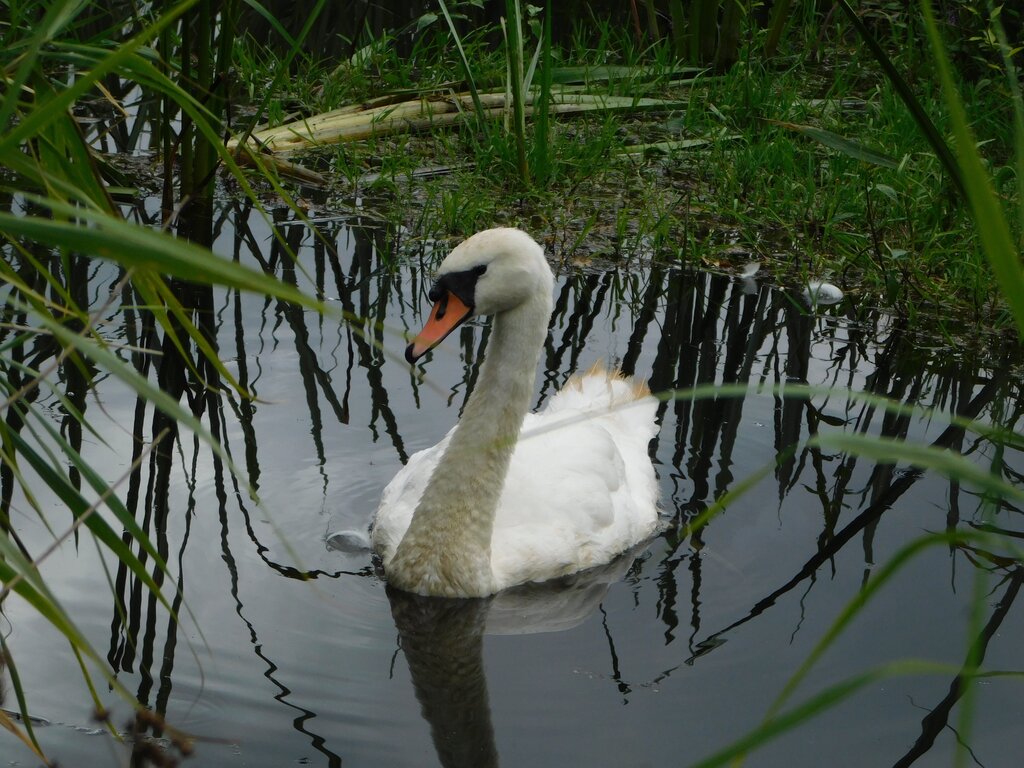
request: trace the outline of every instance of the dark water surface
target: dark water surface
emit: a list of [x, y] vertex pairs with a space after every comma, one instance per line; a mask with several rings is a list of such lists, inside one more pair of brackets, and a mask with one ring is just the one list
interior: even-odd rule
[[[783, 291], [676, 268], [558, 269], [556, 311], [536, 388], [540, 405], [573, 373], [603, 358], [649, 379], [653, 390], [734, 382], [745, 386], [745, 395], [665, 402], [655, 450], [668, 531], [632, 558], [563, 584], [517, 590], [491, 601], [443, 601], [389, 595], [365, 551], [336, 549], [328, 533], [366, 530], [384, 485], [411, 453], [435, 443], [455, 421], [472, 385], [487, 335], [485, 324], [468, 326], [432, 354], [419, 381], [401, 358], [403, 331], [418, 329], [426, 314], [430, 270], [442, 255], [402, 246], [394, 263], [397, 237], [358, 223], [322, 223], [328, 247], [297, 225], [281, 229], [301, 260], [294, 270], [262, 220], [238, 208], [224, 215], [216, 250], [267, 268], [362, 318], [366, 339], [349, 326], [258, 296], [213, 292], [213, 316], [222, 358], [259, 401], [192, 393], [194, 403], [260, 497], [257, 505], [208, 446], [184, 432], [167, 465], [148, 460], [123, 489], [131, 508], [165, 553], [185, 600], [177, 621], [108, 556], [109, 579], [89, 537], [66, 543], [42, 568], [50, 585], [127, 688], [198, 739], [192, 766], [673, 766], [694, 763], [759, 725], [789, 679], [846, 606], [896, 551], [926, 532], [971, 528], [983, 519], [979, 493], [937, 475], [807, 446], [809, 436], [838, 430], [907, 438], [960, 451], [1009, 475], [1024, 469], [1021, 455], [949, 424], [950, 412], [1020, 427], [1021, 379], [981, 347], [962, 349], [922, 338], [906, 323], [844, 305], [810, 314]], [[1017, 604], [1022, 569], [981, 552], [933, 546], [909, 561], [840, 636], [797, 691], [794, 703], [879, 664], [912, 657], [947, 664], [945, 672], [885, 678], [751, 755], [750, 766], [952, 765], [958, 728], [970, 749], [968, 763], [991, 767], [1021, 764], [1024, 697], [1018, 678], [977, 681], [970, 728], [964, 729], [954, 679], [975, 640], [989, 670], [1024, 667], [1024, 605]], [[11, 598], [1, 620], [33, 713], [51, 722], [36, 730], [49, 756], [66, 766], [122, 765], [125, 752], [92, 721], [89, 695], [64, 640], [24, 604]], [[133, 424], [151, 441], [153, 412], [115, 379], [105, 379], [82, 405], [107, 444], [86, 433], [82, 451], [110, 482], [127, 474], [133, 455]], [[132, 296], [103, 312], [103, 331], [113, 342], [145, 343]], [[685, 534], [684, 523], [759, 472], [763, 476], [698, 534]], [[15, 495], [13, 525], [32, 551], [44, 550], [52, 536]], [[90, 264], [78, 289], [100, 304], [120, 275], [111, 266]], [[894, 415], [848, 395], [850, 389], [937, 409], [936, 414]], [[35, 764], [13, 737], [1, 732], [3, 765]], [[780, 394], [777, 388], [796, 381], [835, 388], [812, 396]], [[1019, 510], [1008, 506], [995, 513], [995, 525], [1020, 531]], [[58, 529], [71, 522], [59, 502], [39, 492]], [[120, 725], [129, 709], [96, 681]], [[972, 598], [979, 589], [981, 613], [971, 625]], [[52, 399], [53, 420], [62, 423], [61, 404]], [[7, 684], [6, 709], [18, 708]]]

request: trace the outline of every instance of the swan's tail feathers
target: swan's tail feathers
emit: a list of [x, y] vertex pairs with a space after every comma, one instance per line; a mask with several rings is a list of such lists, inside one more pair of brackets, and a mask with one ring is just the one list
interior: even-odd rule
[[[607, 367], [603, 361], [599, 360], [585, 373], [572, 375], [566, 383], [562, 391], [571, 389], [588, 395], [594, 399], [594, 405], [598, 407], [603, 400], [606, 407], [648, 397], [651, 393], [646, 380], [624, 374], [620, 369]], [[602, 390], [607, 391], [607, 396], [601, 397]]]
[[656, 419], [657, 403], [645, 381], [628, 376], [616, 369], [610, 369], [599, 363], [583, 374], [574, 375], [549, 402], [544, 414], [560, 414], [570, 418], [601, 419], [616, 425], [615, 429], [622, 434], [628, 434], [641, 441], [649, 441], [657, 431]]

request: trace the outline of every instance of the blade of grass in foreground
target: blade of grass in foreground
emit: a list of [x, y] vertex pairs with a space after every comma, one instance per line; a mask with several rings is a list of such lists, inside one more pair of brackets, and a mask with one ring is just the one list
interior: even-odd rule
[[4, 636], [0, 632], [0, 651], [3, 655], [3, 662], [1, 666], [5, 668], [8, 675], [18, 703], [19, 712], [25, 725], [25, 732], [21, 731], [10, 717], [4, 710], [0, 710], [0, 726], [11, 732], [29, 748], [44, 764], [48, 763], [36, 738], [22, 684], [13, 657], [10, 653]]
[[[61, 465], [55, 456], [41, 456], [16, 432], [8, 431], [6, 436], [18, 455], [26, 460], [40, 478], [68, 508], [76, 520], [82, 518], [93, 535], [118, 557], [167, 609], [171, 610], [170, 604], [144, 565], [132, 551], [126, 547], [119, 534], [99, 515], [91, 514], [96, 504], [90, 504], [74, 486], [66, 474], [57, 470]], [[154, 560], [156, 567], [167, 572], [167, 566], [141, 528], [132, 520], [129, 530], [134, 538]], [[103, 488], [103, 499], [108, 500], [114, 497], [107, 488]], [[109, 504], [111, 510], [121, 507], [120, 501]], [[118, 515], [124, 525], [129, 519]], [[5, 584], [4, 590], [10, 586]]]
[[[860, 690], [874, 683], [898, 676], [925, 675], [949, 675], [957, 670], [950, 665], [931, 663], [914, 660], [905, 660], [886, 664], [853, 676], [831, 686], [797, 706], [764, 723], [709, 757], [692, 764], [690, 768], [716, 768], [741, 759], [754, 749], [779, 737], [803, 723], [839, 704]], [[982, 673], [977, 677], [992, 676], [1003, 673]]]
[[[164, 233], [133, 225], [98, 211], [73, 207], [51, 199], [32, 197], [31, 201], [48, 208], [66, 220], [0, 213], [0, 233], [20, 236], [54, 247], [92, 254], [103, 259], [116, 262], [128, 268], [151, 269], [163, 274], [190, 280], [271, 295], [317, 311], [330, 312], [323, 304], [294, 288], [264, 273], [216, 256], [207, 250]], [[72, 222], [73, 219], [86, 220], [90, 226]]]
[[1005, 481], [956, 452], [946, 449], [894, 439], [862, 434], [851, 434], [838, 431], [818, 434], [809, 441], [810, 445], [822, 446], [870, 458], [879, 463], [902, 463], [933, 471], [962, 482], [967, 482], [988, 493], [1024, 502], [1024, 490]]
[[[12, 591], [20, 596], [65, 637], [73, 645], [84, 650], [91, 660], [104, 669], [104, 660], [94, 651], [60, 604], [39, 577], [32, 565], [9, 538], [6, 534], [0, 534], [0, 580], [4, 583], [14, 583]], [[117, 685], [119, 692], [126, 692], [123, 686]], [[18, 574], [26, 574], [18, 581]]]
[[948, 545], [960, 541], [965, 537], [955, 534], [936, 534], [918, 538], [904, 547], [886, 562], [879, 571], [870, 578], [861, 590], [857, 592], [786, 684], [769, 709], [766, 722], [772, 720], [775, 714], [785, 703], [828, 648], [878, 591], [894, 576], [896, 572], [922, 551], [933, 546]]
[[[992, 268], [999, 286], [1015, 320], [1020, 338], [1024, 338], [1024, 270], [1004, 211], [977, 149], [977, 143], [972, 131], [953, 79], [952, 69], [936, 24], [930, 0], [922, 0], [926, 28], [938, 69], [940, 81], [949, 112], [956, 141], [959, 166], [962, 170], [963, 188], [971, 209], [983, 251]], [[1024, 201], [1017, 202], [1024, 207]]]

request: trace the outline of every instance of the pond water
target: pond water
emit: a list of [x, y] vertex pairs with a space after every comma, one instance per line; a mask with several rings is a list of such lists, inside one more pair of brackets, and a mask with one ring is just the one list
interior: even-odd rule
[[[177, 619], [108, 556], [104, 564], [88, 536], [64, 544], [42, 567], [49, 584], [126, 688], [197, 740], [190, 764], [201, 766], [664, 766], [696, 763], [759, 725], [792, 675], [863, 586], [905, 545], [929, 532], [982, 525], [984, 504], [976, 490], [933, 474], [808, 445], [809, 436], [840, 431], [900, 437], [961, 452], [1013, 479], [1024, 467], [1021, 454], [949, 423], [949, 413], [1020, 427], [1021, 378], [982, 345], [963, 349], [917, 335], [912, 325], [849, 303], [809, 312], [794, 295], [749, 281], [664, 266], [578, 267], [551, 258], [558, 274], [555, 313], [537, 381], [535, 404], [540, 406], [573, 373], [603, 358], [648, 379], [654, 391], [732, 383], [742, 395], [669, 399], [659, 408], [660, 432], [653, 446], [668, 529], [643, 549], [598, 572], [481, 601], [427, 600], [388, 592], [364, 549], [340, 546], [336, 531], [366, 531], [384, 485], [411, 453], [435, 443], [459, 417], [487, 341], [486, 323], [465, 326], [413, 372], [402, 358], [402, 332], [419, 329], [428, 309], [429, 274], [443, 254], [358, 220], [320, 222], [321, 239], [282, 219], [280, 232], [299, 258], [294, 268], [264, 221], [241, 205], [225, 209], [215, 249], [321, 293], [353, 318], [348, 325], [259, 296], [213, 291], [210, 315], [227, 368], [258, 400], [189, 391], [193, 407], [219, 437], [243, 479], [236, 479], [209, 446], [185, 431], [164, 462], [140, 451], [155, 435], [153, 408], [110, 377], [79, 403], [100, 436], [84, 434], [81, 451], [109, 482], [119, 481], [128, 504], [169, 561], [168, 595], [180, 586]], [[931, 546], [908, 561], [829, 647], [787, 707], [880, 664], [916, 658], [947, 665], [938, 671], [881, 678], [752, 754], [752, 766], [951, 765], [958, 737], [978, 766], [1019, 765], [1024, 698], [1018, 678], [993, 677], [975, 682], [968, 729], [955, 680], [973, 642], [990, 670], [1021, 669], [1024, 608], [1015, 602], [1023, 576], [1019, 564], [976, 549]], [[48, 755], [68, 767], [123, 764], [126, 753], [93, 719], [90, 697], [65, 641], [19, 599], [8, 599], [1, 621], [33, 714], [49, 721], [35, 730]], [[114, 342], [149, 344], [131, 294], [100, 311], [102, 331]], [[116, 267], [92, 263], [76, 271], [76, 290], [100, 307], [119, 277]], [[43, 551], [52, 536], [16, 494], [12, 506], [14, 528], [32, 552]], [[696, 534], [685, 525], [716, 499], [750, 486]], [[850, 393], [871, 392], [935, 410], [895, 414]], [[0, 731], [4, 765], [35, 764], [13, 735]], [[130, 710], [96, 677], [100, 695], [120, 727]], [[71, 518], [41, 487], [39, 500], [59, 529]], [[1020, 531], [1018, 509], [1004, 504], [991, 523]], [[54, 397], [42, 403], [62, 425], [62, 407]], [[803, 382], [828, 388], [809, 394], [784, 387]], [[8, 681], [5, 709], [18, 709]]]

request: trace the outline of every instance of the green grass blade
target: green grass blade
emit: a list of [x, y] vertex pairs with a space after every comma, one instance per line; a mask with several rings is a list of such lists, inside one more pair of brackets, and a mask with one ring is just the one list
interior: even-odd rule
[[48, 763], [35, 735], [29, 710], [22, 683], [13, 656], [10, 652], [4, 634], [0, 632], [0, 651], [3, 655], [2, 663], [0, 663], [0, 669], [6, 668], [18, 705], [18, 709], [25, 727], [24, 735], [13, 723], [3, 710], [0, 710], [0, 724], [16, 736], [45, 763]]
[[0, 134], [0, 158], [23, 142], [45, 132], [45, 127], [51, 120], [56, 120], [106, 75], [117, 70], [121, 64], [135, 55], [165, 28], [178, 21], [199, 0], [183, 0], [133, 38], [123, 43], [113, 52], [106, 56], [91, 70], [80, 74], [72, 85], [44, 103], [36, 105], [7, 134]]
[[[296, 39], [291, 38], [272, 13], [255, 0], [243, 0], [264, 17], [289, 45], [289, 52], [277, 67], [273, 79], [264, 92], [263, 100], [255, 111], [252, 118], [240, 138], [240, 142], [244, 147], [249, 136], [266, 113], [268, 104], [279, 93], [281, 84], [292, 71], [291, 63], [300, 52], [304, 43], [326, 4], [327, 0], [319, 0], [313, 8], [308, 11], [306, 20]], [[296, 210], [299, 206], [289, 206]], [[290, 200], [290, 196], [284, 199]]]
[[851, 22], [884, 71], [890, 83], [911, 113], [916, 123], [942, 164], [961, 196], [965, 197], [965, 183], [955, 157], [929, 116], [890, 58], [885, 52], [860, 18], [846, 0], [836, 0]]
[[49, 4], [43, 17], [35, 25], [34, 33], [19, 53], [20, 63], [13, 77], [5, 80], [4, 87], [6, 97], [0, 100], [0, 135], [4, 132], [12, 120], [19, 101], [19, 95], [28, 82], [43, 48], [88, 4], [82, 0], [74, 0], [65, 3], [56, 2]]
[[[49, 125], [46, 132], [37, 136], [35, 143], [36, 154], [42, 167], [47, 170], [50, 178], [57, 176], [67, 181], [76, 191], [76, 197], [86, 196], [98, 207], [111, 211], [114, 206], [98, 170], [96, 158], [82, 138], [79, 126], [70, 113], [64, 113]], [[38, 97], [42, 85], [37, 90]]]
[[459, 35], [456, 29], [445, 0], [437, 0], [447, 23], [461, 60], [479, 124], [482, 129], [485, 124], [485, 115], [473, 74]]
[[742, 758], [754, 749], [775, 739], [847, 699], [860, 690], [874, 683], [897, 676], [949, 674], [954, 669], [950, 666], [919, 661], [907, 660], [883, 665], [851, 677], [831, 686], [797, 706], [761, 725], [709, 757], [692, 764], [690, 768], [716, 768]]
[[545, 47], [545, 36], [543, 32], [544, 26], [547, 22], [548, 17], [546, 12], [544, 17], [545, 21], [542, 24], [542, 33], [539, 38], [529, 65], [526, 70], [523, 81], [523, 87], [525, 92], [529, 92], [532, 88], [537, 66], [540, 61], [540, 58]]
[[[149, 537], [140, 526], [117, 494], [111, 493], [110, 487], [95, 470], [63, 437], [42, 414], [32, 411], [51, 439], [55, 441], [60, 449], [64, 453], [93, 490], [103, 498], [103, 502], [114, 515], [123, 528], [153, 561], [160, 570], [167, 572], [168, 568], [162, 557]], [[115, 550], [114, 554], [120, 557], [119, 550]]]
[[27, 574], [16, 582], [12, 591], [27, 602], [35, 611], [58, 631], [79, 651], [92, 661], [102, 671], [109, 685], [127, 700], [135, 701], [134, 697], [110, 671], [103, 659], [98, 655], [41, 580], [32, 577], [35, 571], [16, 546], [12, 543], [7, 535], [0, 533], [0, 583], [11, 583], [21, 574]]
[[[256, 0], [241, 0], [252, 9], [271, 26], [271, 27], [293, 51], [301, 44], [302, 36], [297, 40], [292, 38], [285, 27], [281, 24], [276, 15], [269, 10], [261, 3]], [[288, 61], [286, 58], [281, 64], [277, 71], [288, 72]], [[276, 94], [277, 90], [272, 83], [268, 89], [268, 95]], [[318, 14], [315, 13], [311, 15], [314, 20]]]
[[904, 566], [920, 552], [931, 547], [942, 545], [948, 546], [953, 543], [962, 540], [962, 536], [955, 534], [936, 534], [919, 538], [902, 548], [885, 563], [850, 600], [828, 630], [811, 651], [791, 677], [770, 708], [766, 720], [770, 720], [789, 698], [820, 658], [842, 632], [869, 602], [872, 597]]
[[54, 247], [88, 253], [138, 271], [152, 271], [189, 280], [271, 295], [319, 311], [328, 311], [321, 303], [290, 286], [264, 273], [219, 257], [207, 250], [164, 233], [133, 225], [99, 211], [82, 209], [44, 198], [32, 197], [33, 201], [69, 219], [80, 218], [90, 226], [59, 220], [30, 216], [19, 216], [0, 212], [0, 233], [23, 237]]
[[[85, 682], [94, 706], [94, 711], [98, 713], [104, 711], [102, 700], [99, 695], [94, 684], [81, 652], [78, 648], [72, 646], [71, 650], [77, 661], [84, 681]], [[119, 742], [123, 741], [120, 734], [108, 718], [104, 724], [108, 732]]]
[[534, 123], [533, 162], [534, 176], [540, 184], [548, 183], [552, 174], [552, 167], [550, 147], [551, 140], [550, 107], [552, 87], [552, 41], [551, 20], [552, 10], [550, 0], [545, 6], [538, 51], [541, 56], [540, 90], [537, 99]]
[[828, 130], [814, 126], [771, 120], [770, 122], [806, 136], [830, 148], [838, 151], [852, 158], [872, 164], [894, 169], [899, 167], [899, 161], [885, 154], [871, 149], [856, 141], [847, 138]]
[[525, 110], [523, 44], [521, 10], [518, 0], [506, 0], [507, 25], [504, 19], [502, 25], [506, 31], [505, 40], [513, 113], [513, 134], [515, 139], [517, 161], [520, 181], [525, 184], [530, 183], [530, 170], [526, 149], [526, 115]]
[[[57, 341], [64, 347], [71, 347], [123, 382], [137, 393], [169, 416], [195, 433], [216, 452], [233, 474], [240, 478], [244, 477], [226, 450], [191, 412], [121, 359], [94, 338], [86, 338], [44, 315], [38, 322], [56, 337]], [[256, 498], [255, 491], [250, 487], [246, 487], [251, 497]]]
[[1010, 484], [977, 465], [960, 454], [953, 451], [915, 443], [870, 435], [836, 432], [818, 433], [808, 442], [812, 445], [831, 448], [867, 457], [880, 463], [908, 464], [920, 468], [932, 470], [951, 478], [971, 484], [988, 493], [997, 494], [1024, 502], [1024, 489]]
[[36, 611], [73, 642], [85, 643], [84, 639], [77, 630], [39, 577], [32, 565], [22, 554], [19, 548], [14, 545], [6, 534], [1, 534], [0, 540], [0, 583], [13, 583], [12, 591], [28, 602]]
[[1018, 250], [1024, 250], [1021, 246], [1024, 241], [1024, 104], [1018, 70], [1013, 59], [1013, 54], [1003, 26], [999, 17], [993, 16], [992, 23], [1003, 59], [1005, 73], [1013, 107], [1014, 119], [1014, 147], [1017, 190], [1017, 236]]
[[[163, 305], [176, 320], [196, 346], [199, 352], [216, 370], [221, 379], [238, 391], [243, 391], [235, 377], [226, 367], [209, 339], [193, 322], [188, 311], [181, 303], [177, 295], [164, 280], [155, 280], [153, 284], [162, 301]], [[172, 335], [184, 361], [196, 376], [197, 380], [203, 380], [203, 376], [196, 368], [191, 356], [183, 348], [172, 323], [163, 324], [165, 332]]]
[[[64, 474], [55, 468], [61, 465], [52, 457], [43, 457], [17, 433], [12, 431], [8, 433], [8, 437], [20, 457], [27, 461], [39, 477], [67, 507], [76, 521], [84, 517], [84, 524], [96, 538], [106, 546], [169, 610], [170, 604], [163, 595], [159, 587], [140, 560], [125, 544], [122, 539], [100, 515], [94, 514], [95, 506], [88, 503]], [[166, 572], [167, 568], [162, 559], [157, 557], [155, 562], [160, 569]], [[103, 496], [109, 495], [110, 491], [106, 489]]]
[[[954, 84], [951, 66], [937, 27], [929, 0], [922, 0], [926, 28], [938, 70], [943, 93], [949, 110], [957, 145], [959, 164], [963, 171], [963, 185], [983, 250], [990, 264], [1002, 293], [1014, 317], [1020, 337], [1024, 338], [1024, 268], [1001, 203], [992, 185], [991, 178], [982, 161], [961, 100]], [[1018, 203], [1024, 207], [1024, 201]]]

